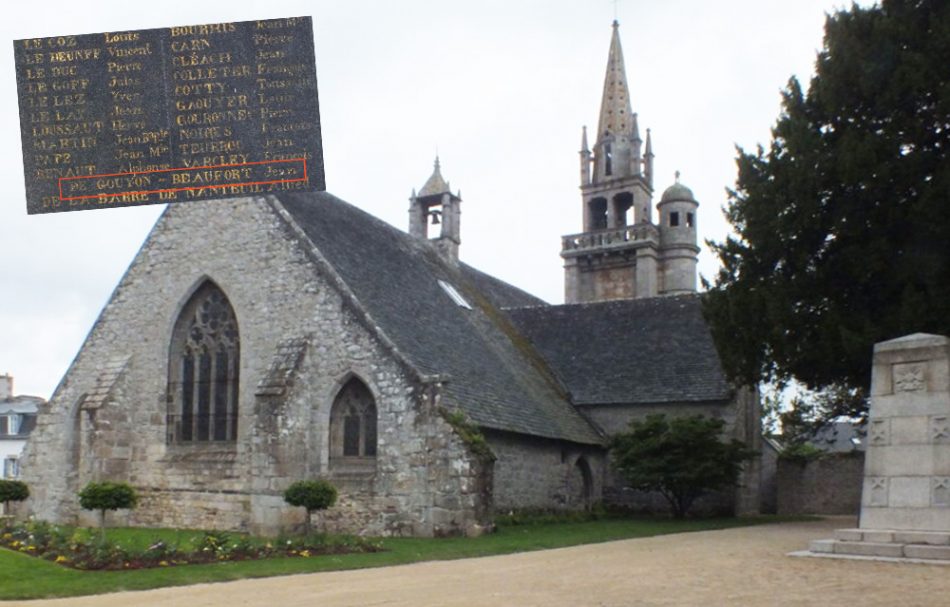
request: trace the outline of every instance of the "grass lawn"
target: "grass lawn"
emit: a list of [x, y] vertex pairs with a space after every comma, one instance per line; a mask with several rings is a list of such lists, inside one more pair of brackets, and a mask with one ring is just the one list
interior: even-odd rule
[[[45, 598], [83, 595], [259, 577], [384, 566], [417, 562], [495, 555], [673, 533], [729, 528], [782, 520], [775, 517], [675, 521], [666, 519], [610, 519], [591, 521], [501, 526], [497, 532], [477, 538], [389, 538], [381, 540], [385, 552], [311, 557], [292, 557], [123, 571], [79, 571], [5, 549], [0, 549], [0, 600]], [[125, 528], [109, 530], [110, 537], [124, 544], [147, 545], [159, 538], [169, 541], [188, 542], [192, 532], [185, 531]]]

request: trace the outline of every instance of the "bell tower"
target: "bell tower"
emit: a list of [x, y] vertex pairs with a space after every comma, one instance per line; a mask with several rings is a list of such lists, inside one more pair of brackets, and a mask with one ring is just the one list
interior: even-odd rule
[[645, 147], [640, 135], [637, 115], [632, 110], [619, 34], [619, 24], [614, 20], [595, 143], [592, 150], [588, 148], [588, 134], [585, 126], [582, 134], [580, 165], [583, 233], [563, 236], [561, 253], [565, 266], [565, 301], [575, 303], [656, 296], [661, 288], [658, 278], [658, 255], [659, 231], [652, 221], [653, 159], [651, 135], [647, 129]]
[[[453, 194], [448, 183], [441, 175], [439, 159], [436, 155], [433, 173], [418, 192], [413, 191], [410, 198], [409, 219], [409, 233], [418, 238], [431, 240], [443, 256], [452, 263], [459, 263], [460, 229], [460, 192]], [[434, 233], [437, 228], [439, 233], [430, 237], [429, 233], [430, 223]]]

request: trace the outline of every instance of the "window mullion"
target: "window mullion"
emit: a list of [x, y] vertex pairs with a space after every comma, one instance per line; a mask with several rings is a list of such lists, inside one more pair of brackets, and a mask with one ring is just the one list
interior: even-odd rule
[[216, 348], [209, 353], [210, 361], [208, 383], [209, 381], [208, 398], [208, 441], [215, 441], [216, 414], [216, 394], [218, 390], [217, 374], [218, 358]]

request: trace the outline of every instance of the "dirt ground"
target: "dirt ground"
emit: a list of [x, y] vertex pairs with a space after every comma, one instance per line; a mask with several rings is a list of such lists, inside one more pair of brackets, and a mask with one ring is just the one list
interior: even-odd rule
[[854, 520], [838, 518], [809, 523], [795, 523], [673, 535], [495, 557], [426, 563], [376, 569], [312, 574], [55, 600], [0, 603], [4, 607], [23, 605], [37, 607], [235, 607], [248, 605], [273, 607], [402, 606], [410, 607], [445, 606], [703, 606], [847, 605], [916, 607], [950, 605], [950, 566], [787, 557], [786, 553], [804, 548], [809, 540], [830, 536], [833, 528], [855, 526]]

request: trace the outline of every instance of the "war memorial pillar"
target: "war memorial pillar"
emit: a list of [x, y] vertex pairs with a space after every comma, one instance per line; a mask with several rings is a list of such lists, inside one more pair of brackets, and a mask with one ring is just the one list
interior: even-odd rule
[[837, 529], [834, 539], [813, 541], [810, 546], [811, 555], [828, 555], [950, 560], [950, 341], [947, 337], [927, 334], [915, 334], [875, 344], [865, 466], [859, 529]]

